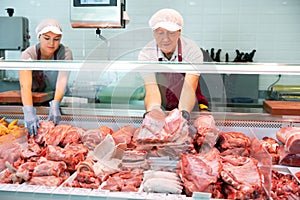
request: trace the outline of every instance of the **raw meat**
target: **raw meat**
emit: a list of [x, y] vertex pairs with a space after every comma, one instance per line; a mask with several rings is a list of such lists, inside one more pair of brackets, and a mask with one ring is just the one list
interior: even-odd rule
[[227, 198], [234, 199], [253, 199], [261, 197], [263, 193], [262, 183], [263, 177], [258, 168], [257, 164], [257, 160], [252, 158], [239, 156], [235, 155], [222, 156], [222, 169], [221, 174], [222, 180], [228, 184], [226, 191]]
[[94, 149], [97, 145], [101, 143], [101, 142], [104, 138], [104, 137], [101, 130], [99, 129], [89, 129], [82, 135], [81, 136], [81, 142], [90, 150], [94, 150]]
[[[224, 155], [230, 155], [229, 153], [223, 151], [230, 150], [229, 152], [233, 153], [233, 155], [237, 155], [250, 156], [250, 151], [251, 141], [249, 137], [243, 133], [239, 132], [220, 132], [218, 140], [216, 144], [216, 146], [222, 154], [224, 152]], [[236, 148], [238, 148], [237, 152], [236, 149]], [[239, 154], [234, 154], [237, 153]]]
[[290, 153], [295, 154], [296, 154], [300, 153], [300, 147], [299, 149], [300, 143], [300, 127], [283, 127], [276, 132], [276, 136], [278, 140], [285, 144], [285, 150]]
[[221, 162], [218, 150], [214, 148], [210, 151], [203, 154], [182, 154], [181, 159], [178, 165], [180, 166], [180, 174], [184, 184], [187, 195], [191, 196], [193, 192], [211, 192], [211, 185], [216, 183], [220, 175], [221, 167]]

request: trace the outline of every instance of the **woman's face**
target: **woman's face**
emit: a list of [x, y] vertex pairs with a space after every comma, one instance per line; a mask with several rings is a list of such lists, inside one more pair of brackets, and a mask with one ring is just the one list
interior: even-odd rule
[[47, 33], [42, 34], [39, 39], [40, 41], [40, 47], [42, 59], [50, 59], [53, 55], [54, 53], [58, 48], [60, 44], [61, 39], [61, 35], [60, 34], [56, 34], [51, 32], [47, 32]]
[[180, 37], [181, 32], [180, 30], [176, 31], [169, 31], [165, 29], [161, 28], [157, 28], [159, 29], [154, 30], [154, 37], [158, 46], [162, 51], [163, 53], [167, 54], [172, 53], [175, 51], [179, 37]]

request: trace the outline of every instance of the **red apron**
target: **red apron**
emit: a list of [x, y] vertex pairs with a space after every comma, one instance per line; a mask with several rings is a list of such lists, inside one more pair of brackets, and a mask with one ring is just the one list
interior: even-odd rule
[[[46, 83], [47, 77], [43, 71], [39, 70], [34, 70], [32, 73], [32, 92], [44, 92], [47, 86], [47, 81]], [[41, 60], [41, 53], [40, 49], [38, 49], [37, 54], [37, 60]], [[55, 51], [54, 56], [54, 60], [57, 60], [57, 54]]]
[[[180, 96], [184, 81], [185, 75], [185, 73], [157, 73], [156, 78], [160, 88], [161, 94], [166, 94], [164, 95], [166, 96], [162, 95], [162, 99], [163, 105], [164, 105], [166, 110], [172, 110], [178, 107]], [[199, 106], [201, 104], [208, 106], [208, 102], [205, 96], [202, 95], [199, 80], [196, 91], [196, 95]], [[181, 41], [179, 38], [178, 43], [178, 62], [182, 62], [182, 50]], [[160, 57], [158, 61], [163, 61]]]

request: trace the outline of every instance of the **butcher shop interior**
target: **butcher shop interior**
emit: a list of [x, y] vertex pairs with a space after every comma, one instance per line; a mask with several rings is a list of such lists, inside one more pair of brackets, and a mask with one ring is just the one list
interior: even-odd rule
[[[0, 199], [38, 200], [43, 199], [127, 199], [181, 199], [231, 199], [300, 200], [300, 51], [300, 20], [300, 0], [256, 0], [252, 1], [234, 0], [126, 0], [56, 0], [48, 1], [26, 0], [0, 0]], [[202, 62], [177, 62], [145, 61], [140, 59], [140, 53], [148, 43], [154, 39], [156, 30], [151, 27], [151, 16], [157, 11], [165, 8], [177, 10], [182, 16], [184, 22], [180, 30], [181, 36], [193, 41], [201, 50]], [[154, 74], [173, 74], [200, 75], [196, 84], [200, 85], [202, 94], [207, 100], [207, 105], [197, 104], [187, 112], [178, 101], [178, 107], [169, 110], [156, 107], [148, 108], [149, 86], [145, 84], [145, 75]], [[33, 46], [42, 49], [42, 40], [60, 41], [66, 59], [60, 53], [54, 54], [54, 59], [43, 59], [44, 53], [38, 48], [36, 60], [26, 56], [26, 51]], [[29, 102], [26, 90], [27, 83], [34, 84], [34, 75], [44, 72], [57, 75], [56, 89], [30, 91]], [[55, 19], [60, 23], [55, 30], [48, 26], [39, 31], [42, 19]], [[64, 92], [60, 93], [59, 87], [65, 84]], [[178, 43], [178, 61], [181, 56]], [[51, 84], [44, 80], [37, 83]], [[67, 79], [61, 78], [67, 72]], [[49, 32], [40, 32], [46, 28]], [[183, 48], [182, 56], [187, 51]], [[164, 98], [158, 100], [163, 104]], [[29, 71], [31, 75], [26, 78]]]

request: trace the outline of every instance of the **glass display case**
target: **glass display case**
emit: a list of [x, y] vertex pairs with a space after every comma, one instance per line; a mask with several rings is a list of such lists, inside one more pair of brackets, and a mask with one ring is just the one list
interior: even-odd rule
[[[300, 64], [250, 63], [209, 63], [197, 64], [145, 62], [113, 61], [51, 61], [0, 61], [0, 69], [15, 72], [19, 70], [29, 70], [70, 71], [68, 90], [61, 104], [62, 119], [61, 124], [68, 124], [86, 129], [93, 129], [103, 126], [109, 127], [114, 131], [129, 125], [137, 128], [141, 127], [145, 110], [143, 100], [145, 94], [141, 73], [163, 72], [184, 73], [201, 73], [202, 80], [209, 103], [209, 111], [201, 112], [192, 110], [191, 117], [192, 122], [201, 115], [212, 115], [219, 130], [225, 132], [241, 132], [251, 135], [260, 140], [264, 137], [276, 138], [276, 131], [282, 127], [291, 126], [300, 127], [300, 114], [287, 115], [273, 114], [264, 109], [265, 100], [269, 100], [281, 102], [285, 96], [294, 96], [283, 101], [297, 103], [298, 93], [298, 86], [294, 84], [290, 85], [279, 86], [278, 78], [287, 77], [297, 82], [300, 77]], [[0, 184], [0, 195], [7, 199], [17, 195], [19, 199], [34, 198], [67, 198], [89, 199], [93, 198], [104, 199], [110, 198], [119, 199], [143, 199], [150, 198], [150, 194], [154, 198], [175, 199], [173, 198], [189, 199], [189, 197], [178, 195], [168, 195], [161, 193], [113, 193], [107, 191], [84, 189], [80, 190], [37, 186], [30, 186], [25, 190], [23, 185], [4, 186]], [[0, 116], [9, 120], [18, 119], [22, 123], [23, 118], [22, 105], [20, 101], [6, 100], [10, 96], [6, 92], [19, 90], [18, 79], [1, 79], [1, 87], [2, 93], [0, 109]], [[259, 75], [259, 84], [264, 81], [269, 80], [264, 91], [262, 85], [257, 86], [263, 91], [252, 91], [251, 82], [245, 82], [241, 80], [227, 84], [225, 76], [229, 77], [233, 75]], [[36, 102], [37, 113], [41, 120], [46, 120], [49, 110], [48, 103], [54, 93], [48, 92], [44, 99], [36, 97], [41, 102]], [[247, 101], [254, 96], [240, 97], [232, 102], [232, 96], [228, 97], [228, 90], [239, 87], [250, 92], [261, 92], [254, 101]], [[270, 164], [267, 164], [265, 183], [266, 191], [270, 191]], [[194, 200], [200, 194], [195, 193]], [[250, 81], [246, 77], [244, 81]]]

